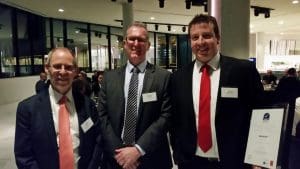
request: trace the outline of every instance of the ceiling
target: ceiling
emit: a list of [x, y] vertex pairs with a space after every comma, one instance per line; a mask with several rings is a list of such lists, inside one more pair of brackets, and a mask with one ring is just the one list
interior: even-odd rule
[[[116, 0], [116, 3], [109, 0], [42, 0], [0, 0], [0, 2], [6, 4], [44, 16], [49, 17], [72, 20], [80, 21], [98, 24], [116, 26], [121, 26], [120, 23], [115, 21], [117, 19], [122, 21], [122, 3], [127, 3], [127, 0]], [[271, 34], [291, 34], [300, 35], [300, 3], [296, 4], [292, 4], [292, 0], [250, 0], [251, 5], [272, 8], [270, 18], [265, 18], [262, 14], [258, 16], [254, 16], [253, 8], [251, 10], [250, 27], [251, 33], [260, 32]], [[133, 6], [134, 20], [148, 22], [166, 23], [175, 24], [182, 24], [187, 25], [194, 15], [200, 13], [204, 13], [204, 7], [192, 6], [190, 10], [185, 8], [185, 0], [165, 0], [164, 8], [159, 8], [159, 0], [133, 0], [132, 4]], [[172, 27], [173, 33], [182, 33], [181, 27]], [[167, 26], [159, 26], [159, 32], [167, 32]], [[151, 25], [147, 28], [154, 31], [154, 25]], [[64, 12], [62, 13], [58, 12], [58, 8], [63, 8]], [[150, 20], [150, 17], [154, 17], [154, 20]]]

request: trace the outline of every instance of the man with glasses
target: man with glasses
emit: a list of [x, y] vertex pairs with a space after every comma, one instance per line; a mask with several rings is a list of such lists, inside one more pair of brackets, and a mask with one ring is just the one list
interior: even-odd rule
[[[96, 148], [96, 138], [99, 134], [97, 110], [93, 101], [79, 92], [72, 90], [72, 82], [77, 73], [77, 64], [75, 58], [70, 50], [66, 48], [55, 48], [49, 53], [45, 68], [45, 72], [50, 76], [50, 86], [48, 90], [45, 90], [20, 102], [17, 109], [15, 140], [15, 145], [14, 149], [16, 162], [18, 168], [43, 169], [88, 169], [97, 168], [98, 163], [91, 164], [93, 153], [100, 153], [96, 156], [101, 157], [99, 147]], [[94, 162], [100, 162], [99, 159]]]
[[101, 134], [103, 134], [104, 154], [104, 160], [108, 169], [166, 169], [172, 169], [172, 164], [168, 142], [167, 135], [171, 106], [170, 100], [169, 85], [170, 73], [167, 71], [151, 64], [146, 59], [146, 53], [150, 46], [148, 32], [144, 24], [136, 22], [131, 25], [127, 30], [127, 34], [124, 41], [124, 49], [128, 59], [127, 64], [119, 69], [105, 72], [101, 90], [100, 91], [98, 108], [100, 116], [101, 126]]

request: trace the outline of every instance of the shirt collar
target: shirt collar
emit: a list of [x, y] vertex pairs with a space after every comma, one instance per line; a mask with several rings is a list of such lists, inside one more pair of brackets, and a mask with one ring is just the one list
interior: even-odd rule
[[[144, 73], [146, 69], [147, 64], [147, 60], [144, 60], [143, 62], [136, 66], [137, 67], [141, 73]], [[133, 65], [128, 61], [127, 62], [127, 66], [126, 67], [127, 71], [131, 72], [131, 71], [135, 66]]]
[[[55, 99], [55, 103], [59, 103], [59, 102], [63, 95], [53, 89], [51, 85], [50, 84], [49, 91], [49, 95], [53, 97]], [[65, 97], [66, 95], [67, 99], [69, 102], [72, 101], [72, 88], [66, 93]]]
[[[217, 54], [207, 63], [214, 71], [218, 69], [219, 67], [220, 58], [220, 54], [218, 51]], [[196, 63], [195, 65], [199, 71], [200, 72], [201, 67], [205, 64], [201, 62], [196, 59], [195, 63]]]

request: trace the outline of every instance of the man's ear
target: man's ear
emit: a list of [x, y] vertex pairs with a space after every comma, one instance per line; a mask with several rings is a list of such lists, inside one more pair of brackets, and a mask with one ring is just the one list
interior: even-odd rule
[[147, 52], [149, 50], [151, 46], [151, 42], [149, 40], [148, 43]]
[[44, 66], [44, 70], [48, 76], [49, 73], [49, 66], [47, 65]]

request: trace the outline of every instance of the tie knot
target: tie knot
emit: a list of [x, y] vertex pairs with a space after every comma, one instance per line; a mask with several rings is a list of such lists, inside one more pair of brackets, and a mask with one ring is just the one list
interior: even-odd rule
[[67, 98], [64, 94], [59, 101], [59, 104], [63, 104], [66, 103], [67, 99]]
[[206, 71], [208, 72], [210, 70], [210, 66], [208, 64], [204, 64], [204, 66], [203, 64], [200, 70], [201, 72]]
[[133, 67], [131, 71], [134, 73], [139, 73], [141, 71], [136, 67], [134, 67], [134, 69]]

